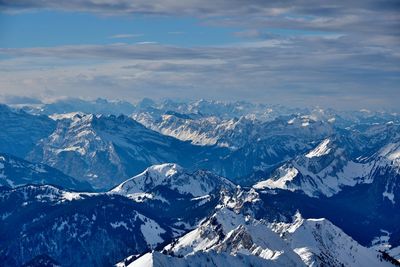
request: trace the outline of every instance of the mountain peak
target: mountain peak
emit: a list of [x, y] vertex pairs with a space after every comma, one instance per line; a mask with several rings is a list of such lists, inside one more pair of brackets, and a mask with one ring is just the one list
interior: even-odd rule
[[111, 192], [114, 193], [126, 195], [132, 195], [140, 193], [152, 193], [156, 189], [162, 187], [170, 189], [184, 195], [191, 195], [194, 197], [204, 196], [222, 187], [234, 188], [234, 186], [231, 182], [224, 178], [207, 171], [199, 170], [194, 172], [190, 172], [177, 164], [171, 163], [164, 163], [166, 164], [154, 165], [146, 169], [145, 171], [138, 175], [133, 177], [114, 188]]

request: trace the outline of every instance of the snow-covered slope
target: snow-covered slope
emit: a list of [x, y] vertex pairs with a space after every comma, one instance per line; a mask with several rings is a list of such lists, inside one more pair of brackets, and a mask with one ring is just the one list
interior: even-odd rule
[[183, 257], [175, 257], [155, 251], [154, 252], [146, 254], [129, 264], [130, 263], [125, 264], [124, 262], [119, 263], [115, 266], [120, 267], [128, 266], [131, 267], [163, 267], [167, 266], [184, 267], [190, 266], [195, 267], [213, 266], [217, 267], [229, 267], [236, 266], [240, 267], [257, 266], [283, 266], [273, 263], [272, 261], [268, 262], [265, 260], [251, 255], [247, 255], [244, 257], [239, 257], [231, 255], [227, 253], [219, 253], [211, 251], [209, 252], [200, 252]]
[[398, 178], [400, 171], [400, 137], [392, 137], [384, 146], [374, 153], [369, 150], [356, 158], [348, 151], [352, 148], [346, 145], [343, 141], [337, 138], [330, 137], [323, 140], [313, 149], [301, 156], [299, 156], [276, 169], [269, 179], [256, 183], [253, 187], [260, 190], [265, 189], [281, 189], [293, 191], [300, 191], [312, 197], [317, 197], [322, 195], [330, 197], [338, 193], [346, 186], [354, 186], [358, 184], [371, 184], [379, 174], [387, 173], [385, 180], [387, 180], [386, 190], [382, 193], [384, 197], [394, 202], [394, 190], [398, 185]]
[[140, 113], [131, 116], [136, 120], [149, 128], [157, 131], [165, 135], [171, 136], [184, 141], [190, 141], [194, 144], [199, 145], [213, 145], [217, 143], [216, 131], [221, 122], [217, 117], [203, 118], [195, 120], [188, 116], [178, 116], [175, 114], [167, 114], [161, 115], [157, 121], [149, 113]]
[[391, 162], [396, 169], [400, 169], [400, 133], [399, 135], [396, 139], [396, 141], [391, 142], [382, 148], [379, 152], [379, 156], [384, 158], [388, 161]]
[[329, 154], [331, 148], [328, 146], [331, 141], [330, 139], [325, 139], [314, 149], [305, 155], [305, 157], [310, 158], [317, 157], [321, 157], [321, 156]]
[[268, 223], [262, 220], [257, 220], [248, 215], [246, 216], [223, 207], [212, 216], [200, 224], [198, 228], [192, 231], [165, 247], [161, 253], [157, 252], [148, 253], [134, 260], [121, 262], [117, 266], [197, 266], [233, 266], [361, 266], [392, 266], [389, 262], [383, 261], [381, 254], [371, 249], [363, 247], [325, 219], [302, 219], [300, 215], [291, 223]]
[[368, 266], [392, 266], [380, 252], [362, 246], [329, 221], [325, 219], [305, 219], [297, 212], [293, 218], [287, 218], [283, 213], [277, 216], [271, 216], [272, 210], [269, 203], [265, 203], [258, 193], [252, 189], [248, 191], [238, 187], [235, 192], [223, 192], [215, 213], [200, 223], [198, 227], [177, 239], [158, 252], [150, 252], [140, 256], [132, 256], [121, 262], [117, 266], [175, 266], [227, 266], [234, 264], [233, 266]]
[[388, 252], [388, 254], [399, 262], [400, 265], [400, 246], [397, 246], [399, 247], [391, 248]]
[[72, 190], [83, 191], [93, 190], [88, 182], [79, 181], [55, 169], [43, 164], [32, 163], [8, 154], [0, 153], [0, 185], [15, 187], [28, 184], [49, 184]]
[[265, 262], [271, 261], [276, 264], [288, 266], [302, 266], [301, 262], [297, 255], [291, 251], [285, 242], [277, 235], [269, 229], [267, 225], [260, 221], [255, 220], [249, 216], [244, 216], [233, 211], [227, 208], [222, 208], [197, 228], [170, 245], [166, 246], [163, 250], [168, 254], [178, 255], [183, 256], [193, 254], [199, 251], [207, 252], [212, 251], [234, 255], [254, 255], [265, 260]]
[[376, 175], [380, 175], [386, 178], [383, 182], [385, 183], [385, 189], [382, 196], [390, 201], [394, 204], [397, 202], [400, 202], [400, 134], [395, 141], [391, 142], [385, 146], [378, 152], [376, 168], [374, 171]]
[[372, 179], [369, 175], [374, 163], [367, 163], [353, 162], [349, 157], [346, 149], [340, 146], [338, 141], [327, 138], [322, 141], [313, 149], [303, 155], [296, 158], [281, 166], [273, 173], [271, 178], [256, 184], [253, 188], [262, 189], [266, 188], [275, 189], [299, 190], [310, 196], [314, 196], [318, 197], [320, 195], [331, 196], [340, 191], [343, 186], [353, 186], [359, 183], [371, 183]]
[[294, 252], [298, 254], [307, 266], [393, 266], [388, 262], [383, 262], [381, 258], [381, 254], [373, 250], [360, 245], [340, 229], [325, 219], [303, 219], [298, 212], [293, 223], [276, 223], [272, 224], [272, 229], [282, 237], [285, 241], [289, 243]]
[[236, 213], [226, 208], [222, 208], [208, 219], [201, 223], [198, 228], [190, 232], [164, 248], [162, 252], [164, 254], [152, 253], [146, 254], [129, 265], [130, 266], [140, 266], [140, 264], [149, 264], [141, 266], [169, 266], [176, 263], [180, 266], [184, 262], [178, 258], [182, 258], [189, 266], [228, 266], [233, 263], [236, 266], [248, 266], [253, 263], [256, 266], [304, 266], [299, 256], [293, 252], [283, 240], [263, 223]]
[[155, 118], [148, 113], [141, 113], [137, 114], [134, 114], [133, 118], [147, 127], [157, 131], [165, 135], [171, 136], [184, 141], [190, 141], [194, 144], [199, 145], [206, 145], [210, 146], [215, 145], [223, 147], [228, 147], [234, 150], [243, 146], [246, 141], [254, 138], [254, 136], [257, 132], [255, 129], [258, 123], [256, 120], [244, 117], [228, 119], [222, 119], [216, 116], [206, 117], [201, 117], [190, 115], [184, 115], [175, 113], [169, 114], [165, 114]]

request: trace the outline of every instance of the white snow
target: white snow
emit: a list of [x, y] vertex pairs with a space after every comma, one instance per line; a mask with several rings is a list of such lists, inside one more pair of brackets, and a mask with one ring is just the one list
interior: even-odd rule
[[72, 119], [76, 116], [78, 115], [82, 116], [86, 114], [79, 112], [72, 112], [70, 113], [55, 113], [49, 116], [49, 118], [56, 121], [59, 120], [68, 119]]
[[156, 247], [156, 246], [164, 241], [160, 235], [166, 232], [160, 225], [153, 220], [144, 216], [138, 213], [138, 217], [143, 221], [143, 223], [140, 228], [143, 235], [145, 239], [147, 244], [152, 248]]
[[381, 262], [378, 258], [378, 254], [375, 250], [368, 248], [362, 246], [355, 241], [341, 230], [326, 219], [303, 219], [298, 213], [293, 223], [277, 223], [270, 226], [278, 233], [289, 243], [292, 248], [302, 259], [307, 266], [319, 266], [323, 263], [320, 258], [323, 258], [334, 266], [364, 266], [390, 266], [389, 262]]
[[58, 154], [63, 152], [67, 152], [71, 151], [79, 153], [81, 155], [85, 155], [86, 153], [86, 152], [85, 148], [78, 146], [69, 146], [71, 147], [66, 147], [62, 149], [58, 149], [55, 151], [57, 155]]
[[297, 169], [293, 167], [290, 168], [286, 169], [279, 169], [281, 170], [283, 175], [277, 180], [270, 179], [263, 181], [259, 182], [253, 186], [253, 188], [258, 189], [263, 189], [268, 188], [275, 189], [273, 188], [287, 189], [286, 183], [292, 181], [294, 177], [295, 178], [298, 173]]
[[399, 263], [400, 261], [400, 246], [393, 248], [388, 251], [389, 255], [396, 259]]
[[396, 161], [400, 162], [400, 143], [389, 143], [380, 150], [379, 155], [391, 161]]
[[[146, 253], [145, 255], [141, 256], [141, 257], [130, 264], [129, 263], [128, 267], [152, 267], [154, 266], [153, 259], [153, 255], [150, 253]], [[122, 265], [120, 266], [125, 266], [123, 265]]]
[[372, 246], [370, 247], [377, 251], [386, 251], [391, 248], [389, 241], [391, 233], [383, 229], [380, 230], [381, 234], [380, 236], [376, 236], [372, 241]]
[[386, 262], [381, 262], [376, 251], [361, 246], [338, 228], [325, 219], [303, 219], [299, 213], [293, 223], [275, 223], [269, 224], [263, 221], [256, 220], [234, 212], [223, 207], [207, 220], [203, 221], [196, 229], [188, 233], [164, 248], [163, 253], [157, 252], [147, 253], [131, 263], [130, 267], [145, 266], [153, 267], [166, 266], [222, 266], [226, 267], [237, 266], [323, 266], [327, 264], [334, 266], [391, 266]]
[[329, 154], [329, 153], [331, 150], [328, 146], [328, 145], [330, 142], [330, 140], [328, 139], [326, 139], [320, 143], [316, 148], [305, 155], [308, 158], [318, 157]]
[[[271, 231], [266, 224], [252, 219], [236, 213], [226, 208], [222, 208], [213, 215], [210, 220], [206, 220], [196, 229], [178, 239], [178, 241], [165, 247], [165, 251], [170, 251], [177, 255], [183, 256], [194, 255], [204, 252], [208, 253], [214, 251], [220, 253], [226, 253], [235, 256], [239, 255], [240, 258], [250, 255], [255, 255], [266, 264], [279, 264], [287, 266], [301, 266], [301, 260], [288, 248], [286, 243], [281, 240], [279, 236]], [[224, 232], [222, 237], [220, 231]]]
[[376, 165], [373, 161], [364, 163], [354, 162], [343, 156], [341, 148], [331, 153], [335, 153], [335, 159], [326, 162], [319, 160], [319, 155], [328, 152], [329, 148], [325, 150], [327, 142], [322, 142], [323, 146], [319, 145], [316, 149], [312, 151], [312, 157], [299, 157], [283, 165], [276, 170], [269, 179], [257, 183], [253, 188], [258, 189], [263, 189], [267, 188], [276, 189], [278, 188], [293, 191], [298, 190], [303, 192], [310, 197], [317, 197], [322, 194], [329, 197], [341, 191], [344, 186], [353, 186], [362, 183], [373, 183], [373, 171]]
[[79, 199], [81, 199], [81, 195], [80, 193], [70, 192], [63, 192], [62, 195], [62, 197], [64, 200], [71, 201]]

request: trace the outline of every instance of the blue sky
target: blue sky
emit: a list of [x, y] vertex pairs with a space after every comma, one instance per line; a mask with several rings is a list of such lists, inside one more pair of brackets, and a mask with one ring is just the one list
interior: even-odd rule
[[1, 19], [0, 45], [4, 48], [43, 47], [66, 45], [107, 44], [122, 42], [126, 43], [149, 42], [155, 42], [164, 44], [184, 46], [215, 45], [221, 45], [241, 41], [233, 33], [240, 30], [233, 27], [207, 27], [199, 19], [192, 17], [153, 16], [139, 15], [105, 16], [87, 13], [64, 11], [39, 11], [41, 12], [4, 13], [0, 15]]
[[287, 1], [281, 2], [225, 0], [183, 1], [144, 1], [106, 0], [102, 1], [86, 0], [57, 1], [1, 0], [0, 10], [0, 99], [4, 101], [15, 95], [47, 101], [68, 97], [125, 99], [134, 102], [144, 97], [157, 98], [239, 100], [299, 106], [316, 105], [349, 109], [354, 108], [399, 109], [397, 101], [400, 97], [399, 5], [394, 1], [338, 1], [333, 4], [322, 5], [319, 1]]

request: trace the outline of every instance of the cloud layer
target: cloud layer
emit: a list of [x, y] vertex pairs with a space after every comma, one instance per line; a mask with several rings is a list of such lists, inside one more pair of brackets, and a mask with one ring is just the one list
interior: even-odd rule
[[[0, 5], [8, 12], [27, 10], [56, 9], [99, 13], [109, 15], [130, 14], [134, 13], [173, 16], [197, 16], [205, 27], [234, 27], [244, 29], [234, 34], [242, 41], [230, 45], [220, 46], [177, 47], [160, 44], [129, 44], [61, 46], [57, 47], [0, 49], [0, 94], [6, 94], [12, 91], [22, 95], [29, 89], [30, 95], [49, 99], [61, 96], [70, 96], [124, 98], [133, 100], [144, 97], [160, 97], [238, 99], [276, 103], [303, 105], [325, 105], [346, 108], [370, 107], [399, 109], [397, 102], [400, 98], [399, 1], [336, 1], [325, 5], [318, 1], [219, 1], [31, 1], [0, 1]], [[118, 38], [129, 38], [134, 36], [123, 34]]]

